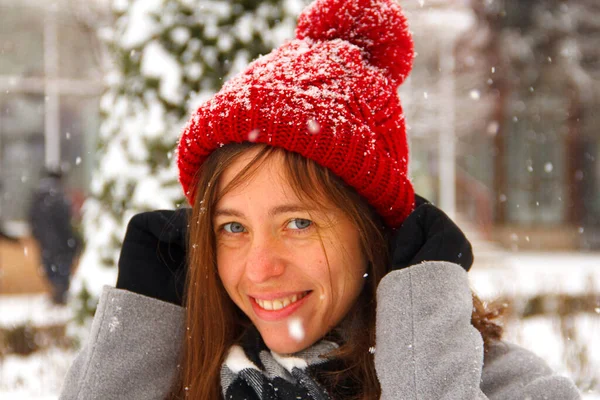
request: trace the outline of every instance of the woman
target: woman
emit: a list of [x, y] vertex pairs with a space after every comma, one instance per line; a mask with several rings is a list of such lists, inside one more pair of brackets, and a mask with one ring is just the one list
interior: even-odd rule
[[391, 0], [317, 0], [301, 14], [296, 38], [253, 63], [194, 113], [180, 140], [178, 158], [180, 180], [193, 210], [159, 211], [136, 215], [129, 224], [120, 259], [117, 289], [105, 289], [92, 328], [91, 338], [65, 380], [62, 398], [325, 399], [575, 399], [580, 397], [572, 382], [556, 375], [535, 355], [500, 340], [501, 329], [491, 321], [492, 316], [470, 292], [466, 273], [473, 261], [469, 241], [444, 213], [414, 194], [407, 172], [407, 150], [404, 120], [396, 89], [412, 68], [412, 42], [399, 7]]

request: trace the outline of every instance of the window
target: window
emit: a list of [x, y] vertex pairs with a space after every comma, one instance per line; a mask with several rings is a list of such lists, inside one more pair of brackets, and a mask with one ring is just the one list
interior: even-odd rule
[[507, 179], [508, 184], [505, 204], [507, 220], [525, 225], [534, 224], [550, 225], [565, 223], [567, 198], [565, 177], [567, 169], [566, 159], [567, 113], [568, 104], [567, 99], [539, 90], [533, 94], [522, 93], [516, 90], [510, 100], [505, 124], [506, 142], [504, 157], [506, 161]]
[[75, 16], [67, 3], [24, 3], [13, 0], [3, 2], [0, 16], [0, 136], [0, 225], [14, 235], [24, 235], [27, 231], [27, 216], [31, 193], [36, 184], [45, 165], [61, 164], [67, 168], [67, 186], [76, 204], [80, 203], [88, 188], [93, 164], [95, 141], [99, 127], [99, 98], [103, 89], [100, 61], [104, 51], [95, 34], [95, 27], [89, 27]]

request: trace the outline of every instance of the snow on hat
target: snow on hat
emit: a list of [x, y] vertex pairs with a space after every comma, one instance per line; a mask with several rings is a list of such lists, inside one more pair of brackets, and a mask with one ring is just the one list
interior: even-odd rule
[[393, 0], [317, 0], [307, 7], [299, 17], [295, 38], [250, 64], [246, 69], [226, 83], [219, 92], [198, 108], [184, 129], [178, 147], [179, 178], [187, 198], [193, 205], [195, 177], [201, 165], [212, 151], [227, 144], [246, 142], [264, 143], [298, 153], [329, 169], [351, 186], [370, 203], [390, 227], [398, 227], [413, 209], [414, 190], [407, 176], [408, 152], [404, 116], [396, 90], [412, 69], [413, 42], [399, 5]]

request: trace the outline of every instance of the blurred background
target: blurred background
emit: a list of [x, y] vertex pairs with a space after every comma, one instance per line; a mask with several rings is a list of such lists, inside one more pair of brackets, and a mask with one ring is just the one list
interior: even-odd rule
[[[178, 207], [184, 204], [177, 180], [173, 151], [181, 128], [191, 111], [251, 60], [292, 37], [296, 18], [307, 1], [125, 0], [0, 0], [0, 398], [5, 399], [57, 399], [63, 377], [87, 332], [101, 287], [116, 283], [116, 261], [127, 220], [141, 210]], [[399, 89], [406, 115], [411, 151], [411, 177], [417, 191], [441, 207], [463, 228], [474, 245], [476, 262], [470, 273], [474, 290], [485, 300], [503, 305], [506, 337], [536, 352], [560, 373], [573, 378], [587, 399], [600, 399], [600, 87], [600, 3], [596, 0], [402, 0], [414, 38], [417, 54], [411, 76]], [[60, 195], [70, 233], [67, 240], [71, 249], [66, 278], [71, 277], [66, 303], [56, 296], [55, 269], [45, 267], [46, 250], [35, 231], [31, 210], [40, 191], [47, 187], [47, 171], [59, 171], [63, 181], [49, 192]]]

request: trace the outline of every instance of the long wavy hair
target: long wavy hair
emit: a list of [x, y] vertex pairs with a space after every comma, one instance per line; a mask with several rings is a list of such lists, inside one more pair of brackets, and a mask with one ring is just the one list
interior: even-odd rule
[[[186, 332], [178, 382], [174, 388], [171, 398], [187, 398], [207, 400], [221, 399], [220, 372], [228, 348], [237, 342], [251, 323], [227, 295], [217, 273], [216, 242], [212, 217], [216, 205], [223, 195], [248, 179], [267, 160], [277, 155], [282, 157], [286, 176], [290, 185], [300, 199], [317, 205], [328, 199], [349, 217], [359, 231], [362, 250], [368, 262], [367, 279], [358, 300], [332, 336], [341, 339], [341, 346], [329, 356], [335, 358], [337, 367], [316, 377], [335, 399], [375, 400], [380, 398], [380, 386], [375, 372], [373, 355], [368, 351], [375, 343], [376, 287], [389, 269], [388, 238], [390, 233], [374, 210], [356, 191], [327, 169], [298, 154], [274, 147], [259, 144], [244, 143], [227, 145], [213, 152], [204, 163], [197, 174], [189, 233], [188, 278], [186, 285]], [[472, 324], [481, 332], [486, 348], [490, 342], [500, 338], [503, 329], [491, 320], [497, 316], [496, 310], [489, 311], [474, 294]], [[247, 150], [256, 147], [260, 150], [241, 172], [219, 193], [219, 181], [224, 171]]]

